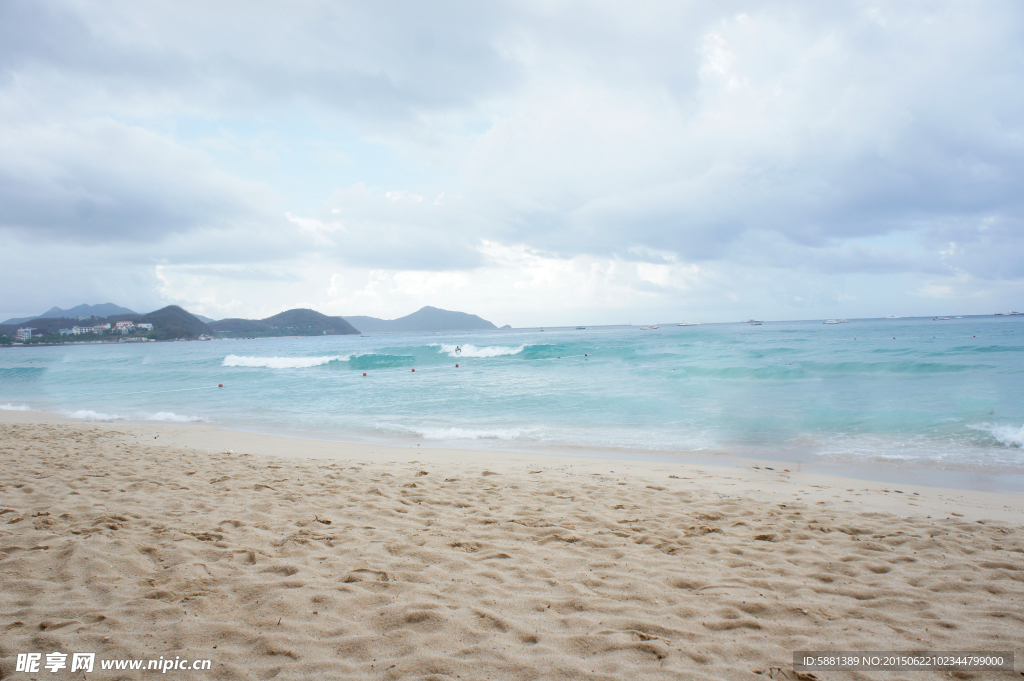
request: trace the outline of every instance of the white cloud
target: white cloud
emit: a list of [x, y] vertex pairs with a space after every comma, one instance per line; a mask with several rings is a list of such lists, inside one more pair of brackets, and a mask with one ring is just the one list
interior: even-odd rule
[[[1017, 3], [908, 2], [872, 8], [857, 2], [679, 3], [469, 3], [442, 8], [312, 3], [299, 6], [118, 3], [0, 3], [0, 230], [9, 248], [0, 263], [38, 283], [17, 292], [21, 300], [71, 304], [63, 295], [128, 296], [140, 301], [190, 301], [212, 314], [270, 314], [303, 301], [350, 314], [399, 315], [422, 304], [492, 310], [525, 324], [530, 315], [593, 314], [608, 322], [631, 310], [657, 318], [687, 309], [711, 317], [876, 313], [892, 302], [968, 299], [995, 309], [1011, 307], [1024, 279], [1024, 198], [1018, 188], [1024, 168], [1024, 68], [1018, 59], [1024, 12]], [[95, 282], [56, 264], [74, 262], [66, 238], [94, 253]], [[33, 274], [11, 254], [30, 242], [43, 263]]]

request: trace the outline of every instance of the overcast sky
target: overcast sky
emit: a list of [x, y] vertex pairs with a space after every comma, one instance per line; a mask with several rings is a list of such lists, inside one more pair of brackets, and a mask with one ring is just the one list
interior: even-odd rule
[[143, 312], [173, 303], [211, 317], [263, 317], [297, 306], [332, 314], [395, 318], [427, 305], [476, 313], [500, 325], [635, 323], [983, 313], [1024, 308], [1024, 5], [1019, 0], [852, 2], [454, 2], [193, 2], [0, 0], [0, 319], [85, 303], [113, 302]]

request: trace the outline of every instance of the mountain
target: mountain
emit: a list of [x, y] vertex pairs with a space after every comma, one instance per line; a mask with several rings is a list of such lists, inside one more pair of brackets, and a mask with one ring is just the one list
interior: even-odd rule
[[203, 322], [193, 315], [177, 305], [171, 305], [144, 315], [139, 319], [132, 320], [152, 323], [154, 327], [154, 335], [157, 339], [162, 340], [177, 338], [196, 338], [201, 335], [211, 335], [211, 329]]
[[82, 304], [67, 310], [58, 307], [54, 307], [40, 315], [34, 317], [14, 318], [6, 320], [1, 324], [21, 324], [33, 320], [45, 318], [62, 318], [75, 319], [79, 317], [94, 317], [104, 318], [117, 315], [138, 315], [134, 311], [111, 303], [93, 305]]
[[248, 337], [330, 335], [356, 334], [361, 333], [342, 317], [331, 317], [309, 309], [292, 309], [261, 320], [254, 320], [231, 318], [209, 323], [209, 328], [223, 336], [234, 337]]
[[476, 315], [427, 306], [407, 316], [392, 320], [386, 320], [363, 316], [351, 316], [345, 318], [364, 332], [409, 332], [467, 330], [492, 330], [497, 328], [494, 324]]
[[51, 332], [55, 333], [62, 328], [69, 328], [75, 324], [86, 325], [92, 325], [92, 322], [79, 322], [75, 319], [63, 318], [34, 318], [13, 324], [3, 323], [0, 327], [0, 335], [6, 335], [13, 336], [16, 332], [18, 328], [23, 326], [33, 328], [34, 335], [40, 335]]
[[201, 321], [207, 324], [217, 321], [211, 318], [195, 313], [190, 313], [195, 317]]
[[[208, 326], [193, 315], [178, 306], [172, 305], [145, 315], [134, 313], [124, 314], [118, 313], [106, 318], [100, 318], [86, 322], [79, 322], [75, 318], [63, 317], [43, 317], [30, 319], [27, 325], [35, 329], [34, 334], [39, 335], [50, 333], [58, 333], [60, 329], [72, 327], [76, 325], [84, 326], [121, 321], [148, 322], [154, 325], [152, 336], [160, 340], [165, 340], [177, 338], [196, 338], [200, 335], [213, 333]], [[0, 325], [0, 335], [13, 336], [20, 324]]]

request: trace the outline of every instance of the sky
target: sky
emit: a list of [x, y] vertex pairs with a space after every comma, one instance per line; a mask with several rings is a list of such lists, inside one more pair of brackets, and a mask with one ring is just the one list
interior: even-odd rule
[[1024, 4], [1013, 0], [683, 2], [349, 2], [0, 0], [0, 319], [108, 301], [145, 313], [171, 303], [210, 317], [262, 318], [296, 306], [336, 315], [402, 316], [427, 305], [477, 314], [499, 325], [635, 324], [990, 313], [1024, 308]]

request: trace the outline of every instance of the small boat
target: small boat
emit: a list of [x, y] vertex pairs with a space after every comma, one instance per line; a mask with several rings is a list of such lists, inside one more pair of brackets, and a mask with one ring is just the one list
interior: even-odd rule
[[640, 327], [640, 330], [656, 330], [660, 328], [659, 325], [652, 325], [648, 326]]
[[701, 323], [699, 322], [682, 322], [677, 324], [677, 326], [688, 326], [701, 325]]
[[934, 317], [933, 320], [948, 320], [951, 318], [942, 316], [936, 316], [938, 317]]
[[750, 319], [745, 322], [751, 325], [762, 325], [762, 321]]
[[586, 328], [587, 327], [579, 326], [575, 328], [577, 329], [575, 330], [585, 330]]
[[823, 322], [825, 324], [839, 324], [840, 322], [839, 320], [835, 319], [830, 319]]

